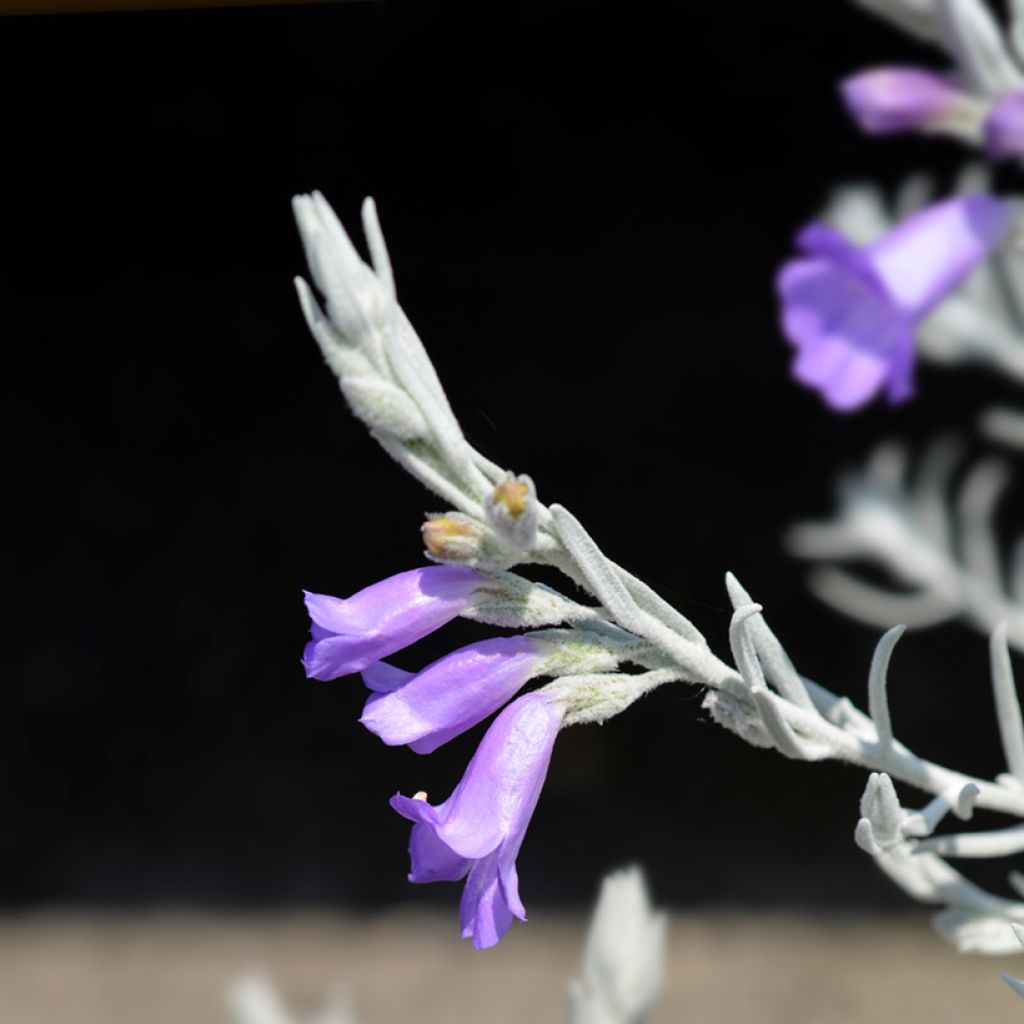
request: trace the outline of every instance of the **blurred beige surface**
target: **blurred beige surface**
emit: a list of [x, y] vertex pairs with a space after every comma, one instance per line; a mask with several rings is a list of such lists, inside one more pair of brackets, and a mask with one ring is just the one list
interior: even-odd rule
[[[223, 990], [234, 977], [256, 968], [271, 974], [295, 1011], [313, 1011], [329, 985], [340, 982], [354, 990], [360, 1024], [456, 1024], [462, 1022], [537, 1024], [562, 1021], [566, 980], [577, 975], [586, 920], [537, 909], [529, 925], [515, 928], [495, 950], [479, 953], [457, 939], [455, 901], [449, 914], [397, 911], [365, 917], [298, 914], [212, 916], [171, 913], [105, 916], [36, 915], [0, 917], [0, 1021], [27, 1024], [227, 1024]], [[930, 931], [926, 916], [843, 918], [677, 912], [672, 916], [667, 989], [652, 1022], [783, 1024], [1024, 1022], [1024, 1003], [999, 980], [1001, 970], [1024, 974], [1024, 958], [962, 958]]]

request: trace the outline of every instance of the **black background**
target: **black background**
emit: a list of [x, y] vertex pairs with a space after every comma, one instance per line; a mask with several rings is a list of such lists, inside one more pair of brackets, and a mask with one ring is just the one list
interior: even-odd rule
[[[0, 705], [0, 900], [10, 906], [68, 903], [342, 904], [455, 898], [453, 889], [406, 884], [406, 825], [385, 803], [396, 789], [444, 795], [459, 777], [480, 729], [427, 758], [384, 747], [356, 724], [363, 692], [358, 680], [307, 682], [297, 661], [307, 633], [300, 588], [344, 595], [421, 561], [418, 524], [440, 504], [397, 470], [349, 414], [300, 318], [290, 279], [305, 268], [288, 206], [292, 193], [320, 187], [351, 227], [364, 194], [377, 197], [403, 304], [427, 344], [471, 440], [494, 460], [535, 477], [542, 498], [571, 507], [610, 554], [663, 591], [727, 654], [723, 571], [733, 569], [758, 599], [803, 672], [860, 701], [876, 632], [843, 620], [813, 601], [780, 541], [786, 523], [830, 510], [832, 474], [892, 433], [923, 440], [941, 426], [968, 427], [983, 400], [1013, 393], [984, 374], [923, 370], [916, 402], [839, 419], [787, 379], [788, 350], [778, 333], [771, 280], [796, 228], [815, 213], [835, 180], [872, 177], [888, 185], [926, 163], [948, 176], [964, 156], [951, 142], [861, 139], [841, 115], [834, 80], [867, 63], [939, 59], [846, 5], [793, 0], [780, 4], [501, 5], [382, 4], [5, 19], [0, 28], [3, 91], [2, 312], [5, 392], [0, 410], [9, 524], [2, 539], [7, 606]], [[838, 766], [794, 764], [746, 746], [705, 719], [697, 689], [662, 690], [607, 726], [566, 731], [520, 861], [525, 900], [585, 901], [605, 869], [639, 859], [664, 901], [859, 905], [906, 902], [851, 842], [864, 773]], [[918, 752], [988, 776], [1000, 770], [982, 637], [956, 626], [905, 639], [892, 662], [896, 732]], [[486, 630], [454, 625], [397, 660], [411, 668]]]

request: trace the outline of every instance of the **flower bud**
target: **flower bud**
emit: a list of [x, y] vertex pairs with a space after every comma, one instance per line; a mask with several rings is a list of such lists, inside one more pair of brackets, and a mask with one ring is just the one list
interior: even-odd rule
[[535, 487], [531, 478], [526, 475], [516, 476], [510, 473], [494, 489], [484, 502], [485, 514], [489, 523], [498, 535], [521, 549], [531, 550], [536, 540], [538, 510]]
[[455, 512], [431, 517], [420, 527], [425, 547], [429, 556], [443, 561], [466, 562], [474, 562], [481, 550], [484, 527], [470, 517]]

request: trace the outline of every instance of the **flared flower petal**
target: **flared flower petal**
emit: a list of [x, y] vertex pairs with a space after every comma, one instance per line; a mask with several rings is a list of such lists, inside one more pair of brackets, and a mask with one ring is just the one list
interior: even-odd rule
[[409, 880], [416, 883], [425, 883], [437, 881], [456, 881], [465, 877], [473, 863], [470, 859], [462, 857], [455, 853], [439, 838], [435, 829], [428, 824], [415, 824], [412, 829], [409, 848], [411, 865]]
[[380, 660], [364, 668], [360, 673], [367, 688], [378, 693], [386, 693], [399, 689], [415, 677], [416, 673], [400, 669]]
[[496, 718], [482, 740], [463, 777], [449, 799], [437, 806], [396, 794], [390, 801], [395, 810], [415, 823], [410, 844], [411, 864], [410, 881], [416, 882], [451, 876], [468, 865], [469, 875], [462, 899], [460, 912], [463, 936], [470, 938], [478, 949], [494, 945], [509, 928], [513, 917], [525, 918], [525, 910], [519, 898], [515, 860], [540, 794], [565, 710], [563, 705], [549, 695], [537, 692], [520, 696]]
[[[911, 349], [912, 340], [904, 320], [879, 293], [854, 274], [823, 260], [804, 260], [791, 263], [779, 278], [779, 289], [783, 299], [783, 329], [798, 351], [791, 371], [799, 382], [818, 390], [835, 410], [845, 411], [857, 408], [876, 394], [890, 376], [897, 353]], [[910, 384], [893, 376], [894, 385], [901, 388]]]
[[892, 403], [904, 400], [913, 393], [913, 333], [917, 323], [943, 298], [1000, 242], [1009, 225], [1010, 213], [1006, 203], [982, 194], [941, 201], [907, 220], [875, 244], [859, 249], [838, 233], [820, 224], [804, 228], [796, 240], [807, 256], [785, 263], [777, 278], [783, 332], [797, 351], [792, 371], [797, 380], [819, 391], [831, 407], [841, 412], [859, 408], [885, 388]]
[[846, 108], [861, 130], [869, 134], [889, 134], [912, 130], [926, 129], [943, 120], [964, 96], [956, 87], [943, 77], [918, 68], [906, 67], [880, 67], [863, 71], [844, 80], [840, 85], [840, 92]]
[[394, 686], [406, 674], [389, 666], [378, 664], [363, 671], [363, 678], [372, 689], [389, 691], [375, 693], [368, 700], [360, 721], [388, 745], [408, 744], [417, 753], [429, 753], [489, 716], [513, 697], [530, 678], [537, 674], [543, 663], [542, 644], [527, 635], [487, 639], [468, 645], [446, 656]]
[[489, 948], [497, 943], [510, 928], [514, 916], [506, 900], [500, 884], [496, 852], [483, 860], [475, 863], [467, 879], [460, 903], [461, 937], [470, 939], [477, 949]]
[[428, 566], [401, 573], [372, 585], [346, 599], [306, 592], [305, 601], [311, 620], [311, 642], [306, 645], [302, 661], [308, 677], [328, 680], [358, 671], [422, 638], [456, 617], [466, 606], [483, 577], [472, 569], [459, 566]]

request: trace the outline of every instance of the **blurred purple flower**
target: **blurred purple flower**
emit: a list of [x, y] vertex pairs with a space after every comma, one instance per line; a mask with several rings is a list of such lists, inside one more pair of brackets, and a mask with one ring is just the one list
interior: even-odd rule
[[985, 122], [983, 131], [987, 152], [991, 159], [998, 160], [1024, 156], [1024, 92], [1018, 91], [1003, 95], [993, 105]]
[[509, 928], [514, 917], [525, 921], [525, 910], [519, 897], [515, 860], [543, 786], [553, 747], [565, 710], [557, 700], [537, 691], [519, 697], [496, 718], [483, 738], [460, 783], [445, 802], [435, 807], [418, 797], [410, 798], [397, 794], [390, 800], [393, 808], [414, 823], [410, 840], [411, 871], [408, 879], [415, 884], [468, 877], [460, 905], [462, 938], [471, 938], [476, 949], [494, 946]]
[[889, 134], [918, 129], [926, 129], [943, 120], [961, 102], [969, 99], [945, 78], [917, 68], [895, 67], [880, 67], [861, 72], [840, 82], [840, 93], [847, 109], [862, 131], [871, 134]]
[[543, 643], [527, 635], [488, 639], [465, 646], [436, 661], [418, 673], [407, 673], [381, 662], [367, 667], [362, 674], [367, 686], [376, 691], [366, 703], [361, 722], [388, 745], [408, 744], [417, 753], [429, 753], [490, 715], [508, 701], [538, 670], [542, 663]]
[[395, 575], [368, 587], [346, 599], [305, 592], [305, 603], [312, 622], [311, 629], [312, 640], [305, 647], [302, 661], [308, 677], [327, 680], [362, 670], [372, 663], [413, 643], [455, 618], [466, 606], [483, 577], [467, 567], [442, 565], [422, 567]]
[[933, 205], [904, 221], [879, 241], [860, 249], [839, 233], [821, 224], [811, 224], [798, 235], [797, 244], [808, 256], [786, 262], [778, 276], [782, 329], [798, 352], [792, 371], [798, 381], [819, 390], [832, 408], [845, 412], [862, 406], [885, 386], [890, 402], [900, 402], [912, 395], [913, 331], [917, 323], [967, 275], [998, 244], [1010, 223], [1009, 205], [984, 194], [950, 199]]

